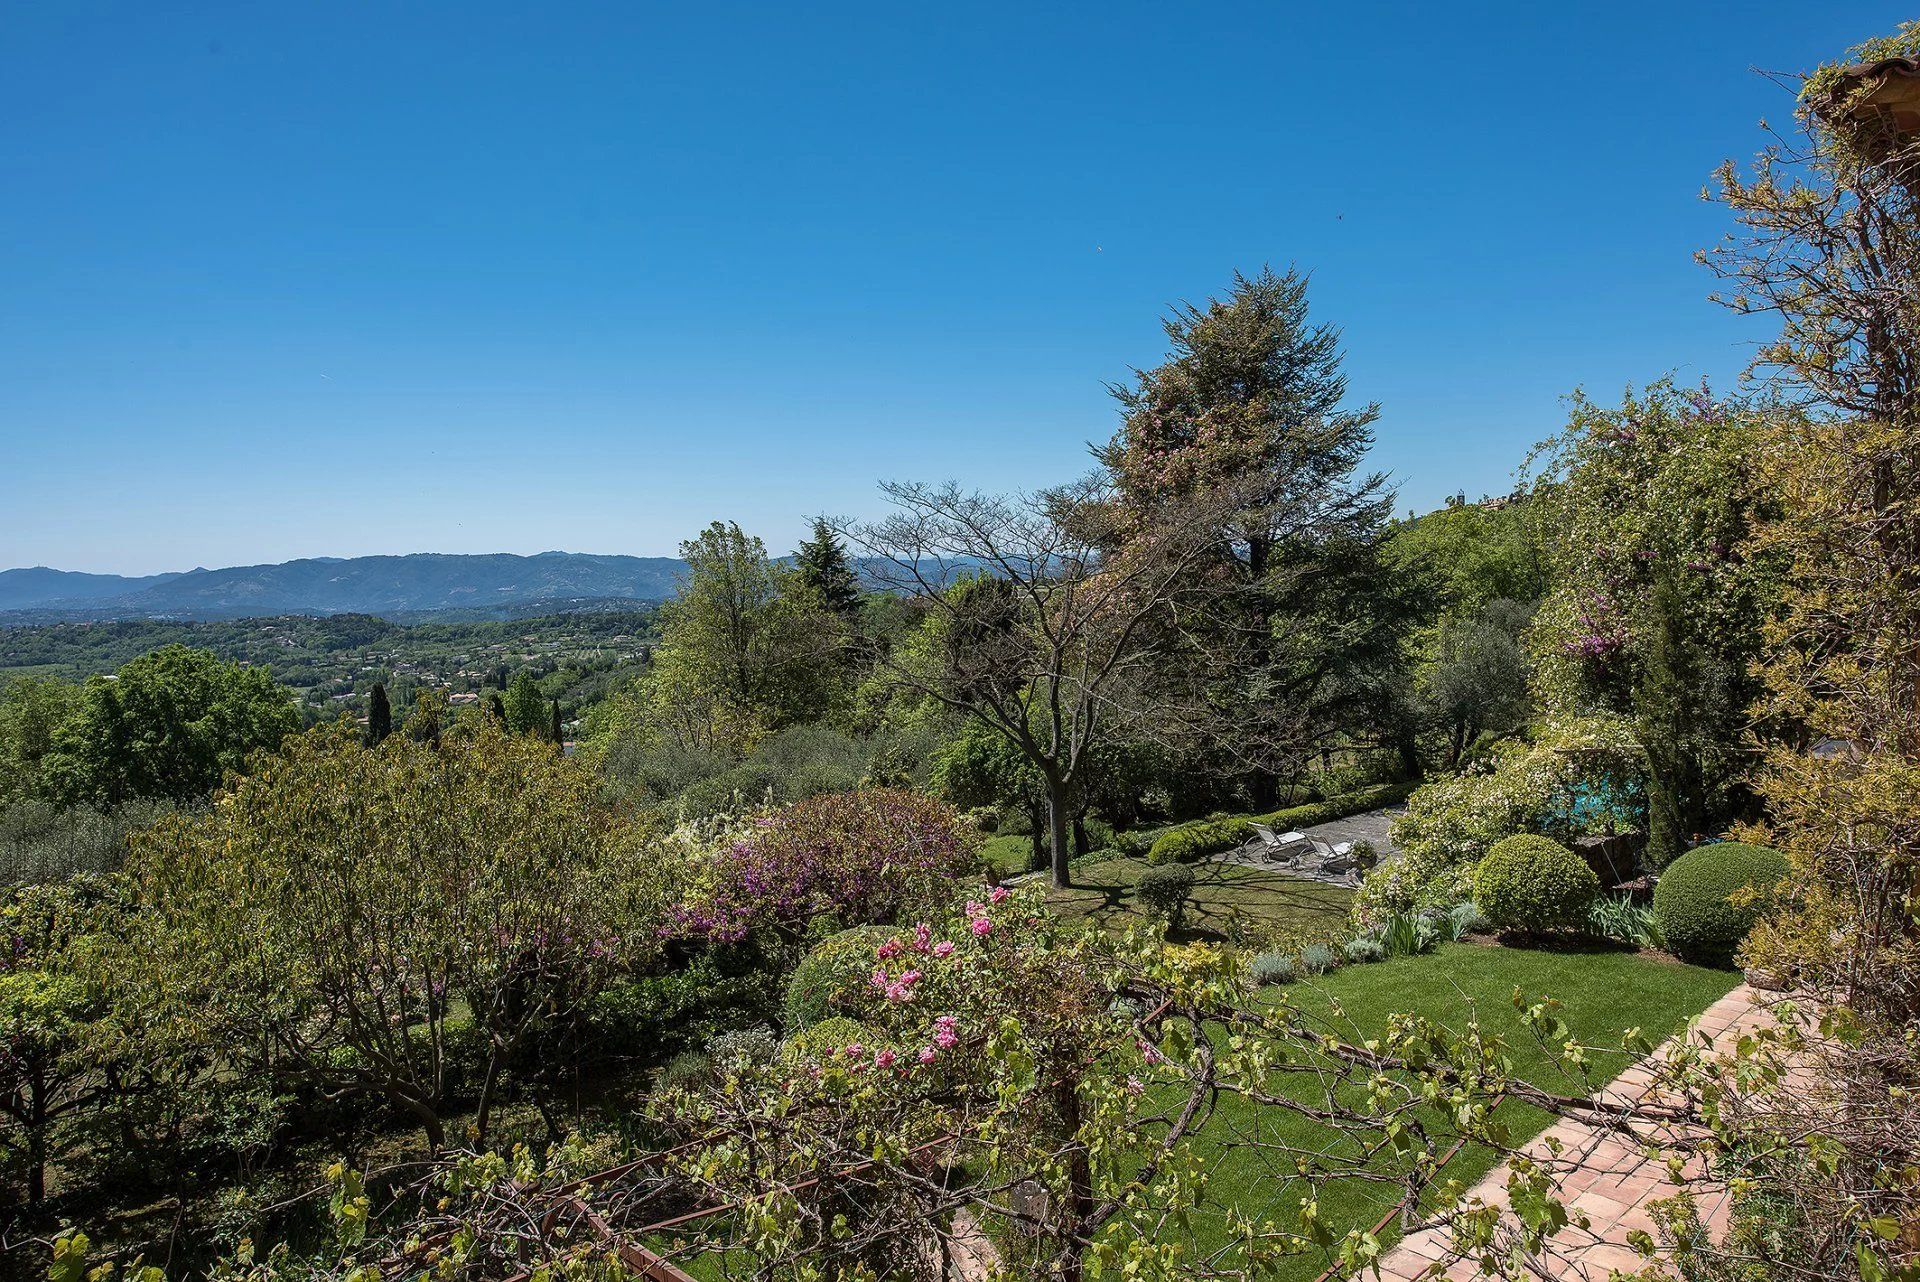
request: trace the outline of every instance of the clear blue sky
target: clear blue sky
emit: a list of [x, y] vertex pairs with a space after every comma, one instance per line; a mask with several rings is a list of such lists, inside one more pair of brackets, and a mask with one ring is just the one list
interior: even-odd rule
[[1752, 69], [1801, 70], [1908, 15], [1888, 3], [1334, 4], [837, 5], [595, 4], [179, 4], [12, 0], [0, 25], [0, 564], [128, 572], [378, 552], [570, 550], [662, 555], [711, 518], [734, 518], [784, 552], [810, 512], [871, 513], [879, 477], [950, 478], [1001, 489], [1073, 476], [1115, 421], [1102, 384], [1160, 356], [1159, 314], [1265, 262], [1311, 269], [1316, 314], [1344, 326], [1355, 395], [1383, 403], [1375, 462], [1401, 480], [1404, 508], [1505, 487], [1529, 444], [1553, 430], [1575, 385], [1606, 395], [1666, 371], [1731, 380], [1758, 331], [1704, 301], [1711, 283], [1689, 256], [1725, 225], [1698, 194], [1718, 159], [1751, 153], [1762, 115], [1785, 121], [1790, 99]]

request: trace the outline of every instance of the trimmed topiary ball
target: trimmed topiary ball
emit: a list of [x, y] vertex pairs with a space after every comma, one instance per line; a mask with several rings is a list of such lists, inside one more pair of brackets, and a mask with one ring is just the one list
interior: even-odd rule
[[1497, 930], [1534, 934], [1578, 928], [1584, 924], [1589, 906], [1599, 891], [1599, 880], [1585, 860], [1561, 844], [1541, 836], [1521, 834], [1498, 841], [1474, 871], [1474, 903]]
[[820, 1060], [853, 1045], [859, 1045], [866, 1049], [872, 1049], [876, 1035], [863, 1024], [835, 1014], [799, 1032], [788, 1039], [784, 1046], [790, 1053], [803, 1059]]
[[1149, 868], [1139, 877], [1135, 891], [1141, 903], [1166, 922], [1169, 931], [1177, 931], [1182, 923], [1187, 902], [1196, 881], [1193, 868], [1176, 864]]
[[789, 980], [783, 1008], [786, 1026], [791, 1032], [807, 1028], [834, 1014], [858, 1014], [864, 998], [870, 997], [870, 977], [876, 964], [877, 949], [889, 939], [901, 936], [900, 930], [864, 925], [835, 934], [818, 943], [799, 963]]
[[[1742, 940], [1771, 904], [1773, 888], [1789, 873], [1785, 856], [1768, 848], [1739, 843], [1719, 843], [1696, 848], [1677, 859], [1661, 874], [1653, 895], [1653, 910], [1667, 947], [1685, 960], [1707, 965], [1728, 966]], [[1736, 892], [1751, 886], [1760, 892], [1736, 906], [1732, 901]]]

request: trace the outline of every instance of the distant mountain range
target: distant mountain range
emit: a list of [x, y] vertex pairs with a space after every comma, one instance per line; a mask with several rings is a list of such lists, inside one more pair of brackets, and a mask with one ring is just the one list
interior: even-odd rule
[[69, 572], [40, 567], [0, 571], [0, 623], [18, 625], [41, 622], [137, 619], [211, 620], [293, 614], [322, 615], [360, 613], [407, 619], [442, 615], [480, 619], [629, 607], [672, 598], [685, 563], [675, 558], [545, 552], [534, 556], [422, 554], [347, 558], [309, 558], [281, 563], [136, 577]]

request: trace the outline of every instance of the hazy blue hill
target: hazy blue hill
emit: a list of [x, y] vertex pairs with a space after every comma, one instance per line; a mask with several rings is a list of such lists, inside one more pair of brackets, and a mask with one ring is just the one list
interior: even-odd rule
[[30, 608], [56, 601], [83, 602], [122, 596], [181, 577], [178, 573], [136, 577], [55, 570], [47, 567], [32, 567], [0, 571], [0, 610]]
[[290, 614], [422, 615], [449, 610], [484, 618], [542, 602], [548, 610], [561, 602], [654, 602], [673, 596], [683, 563], [674, 558], [612, 556], [551, 552], [534, 556], [421, 554], [348, 558], [319, 558], [132, 579], [40, 569], [0, 571], [0, 609], [77, 619], [181, 618], [224, 619]]

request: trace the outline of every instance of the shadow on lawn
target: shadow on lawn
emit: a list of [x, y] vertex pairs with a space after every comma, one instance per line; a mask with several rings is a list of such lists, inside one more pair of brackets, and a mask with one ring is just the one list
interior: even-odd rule
[[[1248, 927], [1259, 925], [1304, 928], [1341, 923], [1347, 913], [1348, 892], [1279, 873], [1218, 861], [1194, 865], [1196, 880], [1185, 916], [1184, 928], [1172, 936], [1177, 942], [1228, 941], [1243, 935]], [[1135, 896], [1137, 877], [1148, 868], [1141, 860], [1118, 860], [1080, 869], [1072, 889], [1054, 893], [1057, 908], [1103, 929], [1120, 930], [1143, 913]]]

